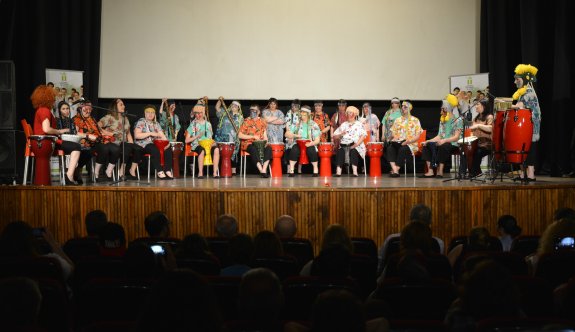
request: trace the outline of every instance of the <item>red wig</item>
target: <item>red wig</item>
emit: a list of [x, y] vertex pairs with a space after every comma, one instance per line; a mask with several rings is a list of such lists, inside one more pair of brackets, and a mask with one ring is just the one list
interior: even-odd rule
[[33, 92], [30, 98], [33, 106], [36, 109], [40, 107], [52, 108], [55, 102], [55, 93], [54, 89], [48, 86], [44, 85], [38, 85]]

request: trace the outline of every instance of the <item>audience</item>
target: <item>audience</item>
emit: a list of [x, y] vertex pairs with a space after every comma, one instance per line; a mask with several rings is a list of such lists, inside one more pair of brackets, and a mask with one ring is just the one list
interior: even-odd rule
[[170, 231], [170, 222], [167, 216], [164, 212], [160, 211], [156, 211], [149, 214], [145, 219], [145, 229], [147, 233], [150, 238], [165, 238], [169, 237]]
[[85, 225], [88, 238], [98, 238], [101, 228], [108, 222], [106, 213], [101, 210], [92, 210], [86, 214], [85, 219]]
[[[175, 268], [172, 262], [171, 267], [166, 258], [167, 252], [163, 254], [157, 254], [146, 244], [141, 242], [139, 243], [135, 243], [126, 250], [124, 257], [124, 263], [126, 271], [126, 276], [129, 278], [144, 279], [152, 279], [160, 276], [169, 269]], [[170, 261], [173, 262], [173, 254]]]
[[230, 238], [238, 233], [238, 222], [235, 216], [228, 214], [222, 214], [217, 218], [215, 228], [216, 233], [219, 237], [226, 238]]
[[279, 279], [271, 270], [264, 268], [255, 268], [244, 274], [241, 281], [239, 291], [238, 308], [240, 316], [245, 320], [259, 323], [262, 325], [271, 326], [278, 324], [284, 301], [281, 283]]
[[211, 261], [219, 265], [220, 263], [218, 258], [214, 254], [210, 252], [207, 241], [203, 236], [198, 233], [193, 233], [193, 234], [185, 236], [175, 254], [177, 258], [187, 258], [207, 260]]
[[553, 219], [554, 222], [560, 220], [564, 218], [572, 219], [575, 220], [575, 210], [571, 208], [565, 207], [561, 208], [559, 208], [554, 212]]
[[515, 238], [520, 235], [521, 231], [521, 227], [518, 226], [515, 218], [511, 215], [502, 215], [498, 220], [498, 226], [499, 238], [502, 244], [503, 251], [508, 252], [510, 251], [512, 243]]
[[254, 249], [252, 238], [249, 235], [240, 233], [233, 236], [229, 239], [228, 256], [230, 265], [222, 269], [220, 273], [221, 276], [242, 276], [251, 269], [250, 264]]
[[277, 218], [275, 223], [274, 232], [281, 238], [294, 238], [297, 232], [297, 227], [295, 221], [293, 217], [289, 215], [283, 215]]
[[539, 246], [536, 253], [528, 256], [526, 258], [530, 271], [533, 272], [536, 270], [537, 264], [540, 257], [545, 254], [554, 252], [557, 241], [558, 240], [565, 237], [575, 237], [575, 219], [571, 218], [563, 218], [554, 222], [547, 227], [541, 236], [539, 242]]
[[519, 318], [524, 317], [519, 304], [519, 294], [514, 284], [511, 274], [508, 269], [491, 260], [485, 260], [477, 263], [477, 265], [464, 276], [462, 287], [460, 289], [459, 298], [454, 301], [446, 316], [445, 320], [446, 324], [450, 327], [450, 331], [459, 332], [475, 331], [476, 327], [475, 324], [480, 320], [492, 317], [511, 317]]
[[[341, 225], [337, 224], [333, 224], [328, 226], [324, 232], [322, 239], [321, 250], [320, 252], [335, 246], [341, 246], [347, 250], [350, 254], [350, 256], [354, 252], [353, 248], [353, 244], [348, 234], [346, 229]], [[309, 261], [301, 270], [300, 275], [305, 276], [310, 276], [312, 269], [313, 261]]]
[[68, 280], [73, 271], [74, 265], [70, 258], [64, 252], [56, 242], [49, 230], [45, 229], [36, 229], [41, 233], [40, 235], [45, 241], [50, 248], [50, 253], [41, 255], [38, 250], [38, 243], [32, 227], [23, 221], [15, 221], [6, 225], [0, 234], [0, 257], [47, 257], [55, 259], [61, 267], [63, 279]]
[[42, 302], [42, 295], [37, 282], [31, 279], [22, 277], [13, 277], [15, 278], [0, 279], [0, 329], [4, 331], [35, 331]]
[[260, 231], [254, 238], [253, 244], [254, 248], [252, 257], [255, 259], [262, 258], [272, 258], [281, 257], [284, 255], [283, 248], [282, 244], [279, 238], [274, 232], [268, 231]]
[[124, 228], [120, 224], [112, 222], [108, 222], [105, 226], [103, 226], [100, 232], [99, 238], [100, 242], [100, 255], [107, 257], [123, 257], [126, 251], [126, 238]]
[[488, 230], [484, 227], [473, 227], [468, 235], [468, 239], [466, 244], [460, 244], [454, 247], [448, 254], [448, 258], [451, 265], [453, 266], [469, 252], [480, 251], [485, 251], [492, 250], [490, 239], [490, 234]]
[[168, 272], [160, 278], [152, 290], [147, 303], [137, 324], [136, 331], [141, 332], [186, 331], [215, 332], [222, 331], [223, 327], [222, 319], [213, 293], [207, 282], [198, 274], [190, 270], [181, 269]]

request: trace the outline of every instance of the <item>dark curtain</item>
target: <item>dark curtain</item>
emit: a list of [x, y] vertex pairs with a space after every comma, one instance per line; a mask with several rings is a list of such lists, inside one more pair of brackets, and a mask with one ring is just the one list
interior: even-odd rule
[[575, 56], [572, 45], [575, 41], [575, 33], [568, 34], [568, 19], [575, 8], [575, 2], [568, 0], [547, 1], [543, 0], [481, 0], [480, 65], [481, 72], [490, 72], [490, 92], [497, 96], [511, 96], [516, 90], [513, 77], [515, 66], [520, 63], [531, 64], [539, 69], [535, 89], [539, 99], [542, 113], [542, 125], [537, 167], [538, 172], [556, 175], [567, 172], [573, 167], [570, 163], [570, 142], [575, 126], [575, 114], [573, 110], [574, 88], [570, 80], [574, 73], [573, 60]]
[[16, 81], [17, 129], [21, 129], [19, 125], [19, 120], [26, 117], [29, 121], [33, 120], [34, 111], [29, 98], [30, 94], [37, 85], [45, 83], [45, 68], [76, 70], [84, 71], [84, 92], [87, 97], [96, 99], [98, 94], [100, 45], [101, 0], [58, 0], [54, 1], [36, 0], [0, 0], [0, 60], [11, 60], [15, 63]]

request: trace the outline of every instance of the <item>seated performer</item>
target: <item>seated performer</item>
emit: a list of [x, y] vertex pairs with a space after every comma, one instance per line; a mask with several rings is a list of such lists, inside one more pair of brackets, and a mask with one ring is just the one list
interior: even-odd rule
[[383, 117], [381, 123], [381, 140], [387, 146], [393, 137], [391, 130], [392, 125], [394, 124], [395, 120], [401, 116], [400, 102], [399, 98], [395, 97], [391, 101], [390, 108], [386, 112]]
[[[33, 106], [36, 110], [33, 127], [34, 135], [59, 135], [68, 133], [72, 134], [70, 127], [59, 129], [55, 129], [57, 128], [55, 119], [50, 109], [54, 105], [55, 99], [55, 93], [53, 89], [45, 85], [40, 85], [32, 92], [31, 99]], [[64, 179], [66, 185], [75, 185], [74, 177], [76, 167], [77, 167], [80, 155], [80, 145], [77, 143], [65, 141], [58, 141], [58, 149], [62, 149], [66, 154], [70, 154], [70, 160], [68, 164], [68, 169]], [[59, 109], [61, 110], [63, 105], [69, 105], [64, 102], [60, 104]]]
[[478, 137], [478, 142], [477, 149], [474, 153], [470, 177], [480, 176], [481, 172], [480, 164], [481, 165], [482, 158], [490, 154], [492, 147], [492, 139], [491, 137], [493, 121], [494, 121], [493, 115], [489, 111], [489, 101], [486, 99], [482, 99], [477, 104], [475, 108], [477, 112], [477, 116], [473, 119], [473, 124], [468, 128], [472, 130], [473, 136]]
[[[111, 181], [115, 165], [120, 155], [120, 147], [112, 143], [113, 137], [113, 133], [107, 130], [100, 128], [97, 122], [92, 116], [92, 105], [90, 101], [84, 101], [77, 105], [77, 113], [73, 119], [79, 136], [84, 137], [80, 142], [84, 148], [89, 149], [91, 154], [96, 156], [96, 160], [95, 167], [93, 171], [96, 182], [100, 182]], [[100, 171], [105, 163], [107, 166], [104, 176], [100, 176]]]
[[378, 118], [374, 113], [373, 115], [371, 104], [366, 101], [362, 106], [362, 114], [359, 118], [359, 121], [364, 125], [369, 138], [368, 141], [371, 142], [377, 142], [379, 137], [379, 129], [380, 123]]
[[219, 119], [215, 135], [215, 140], [218, 142], [234, 142], [234, 150], [231, 157], [232, 173], [235, 174], [239, 159], [239, 153], [240, 143], [237, 132], [241, 126], [244, 119], [242, 113], [241, 104], [237, 101], [233, 101], [227, 109], [224, 108], [224, 98], [220, 97], [217, 102], [215, 107], [216, 109], [216, 115]]
[[[176, 104], [175, 100], [168, 100], [167, 98], [163, 98], [160, 106], [159, 113], [159, 119], [160, 125], [165, 134], [169, 141], [177, 141], [178, 134], [181, 128], [179, 118], [177, 114], [175, 114], [176, 108]], [[164, 113], [164, 106], [166, 107], [166, 111]]]
[[[425, 178], [433, 178], [431, 177], [443, 178], [444, 164], [450, 161], [451, 155], [458, 147], [458, 141], [463, 128], [463, 120], [459, 117], [455, 118], [453, 114], [453, 110], [458, 104], [458, 100], [454, 95], [448, 94], [446, 98], [442, 101], [441, 112], [438, 135], [433, 138], [423, 142], [422, 159], [426, 161], [428, 170], [422, 177]], [[438, 165], [436, 177], [432, 169], [436, 166], [436, 161]]]
[[363, 142], [366, 136], [366, 132], [364, 127], [357, 119], [360, 110], [353, 106], [349, 106], [346, 110], [347, 121], [341, 124], [333, 133], [332, 139], [339, 140], [340, 146], [336, 154], [336, 177], [342, 176], [341, 175], [343, 163], [351, 164], [354, 178], [358, 176], [357, 172], [359, 160], [359, 157], [365, 158], [366, 148], [364, 142]]
[[218, 166], [219, 164], [219, 149], [216, 143], [212, 139], [213, 133], [211, 123], [204, 118], [205, 108], [203, 105], [195, 105], [192, 110], [192, 114], [194, 119], [190, 124], [185, 133], [185, 144], [191, 144], [191, 149], [198, 154], [198, 179], [203, 179], [203, 173], [204, 159], [206, 154], [205, 147], [199, 144], [203, 140], [212, 140], [210, 148], [210, 153], [213, 159], [213, 178], [219, 178]]
[[167, 141], [167, 137], [164, 134], [159, 123], [156, 120], [156, 107], [152, 105], [146, 105], [144, 111], [145, 117], [138, 120], [134, 129], [134, 135], [136, 140], [136, 144], [144, 149], [144, 154], [150, 154], [151, 158], [151, 162], [154, 168], [157, 173], [157, 177], [162, 180], [170, 180], [174, 178], [171, 171], [172, 167], [172, 152], [169, 144], [166, 145], [164, 149], [164, 167], [162, 167], [160, 158], [160, 152], [158, 148], [154, 143], [154, 140], [163, 140]]
[[[99, 120], [98, 125], [102, 128], [111, 131], [114, 137], [113, 144], [119, 145], [120, 151], [120, 155], [124, 152], [124, 157], [119, 171], [120, 177], [129, 180], [137, 180], [138, 178], [136, 173], [138, 165], [142, 158], [143, 150], [139, 145], [134, 144], [133, 138], [131, 133], [129, 119], [125, 114], [125, 105], [121, 99], [116, 99], [110, 104], [108, 114]], [[126, 165], [131, 165], [127, 175], [125, 173], [125, 169]], [[122, 123], [124, 126], [124, 130], [122, 130]]]
[[393, 136], [391, 142], [388, 146], [386, 152], [386, 159], [390, 162], [391, 168], [391, 172], [390, 177], [400, 177], [399, 173], [400, 165], [405, 164], [405, 160], [414, 153], [418, 151], [418, 145], [417, 143], [422, 132], [422, 130], [419, 119], [411, 115], [412, 105], [408, 100], [402, 102], [401, 112], [402, 116], [396, 119], [390, 129]]
[[241, 139], [241, 150], [249, 153], [253, 164], [256, 166], [260, 173], [261, 177], [267, 178], [269, 175], [267, 171], [269, 163], [272, 157], [271, 147], [267, 144], [263, 150], [263, 159], [260, 155], [260, 151], [252, 143], [255, 141], [267, 141], [267, 134], [266, 130], [267, 126], [266, 122], [260, 117], [260, 110], [258, 105], [254, 104], [250, 106], [250, 117], [244, 120], [240, 128], [239, 138]]
[[318, 177], [318, 161], [317, 146], [320, 142], [321, 136], [321, 131], [317, 123], [311, 119], [311, 110], [309, 106], [305, 105], [301, 107], [299, 122], [287, 128], [285, 136], [293, 141], [291, 147], [290, 145], [288, 176], [293, 178], [294, 174], [294, 168], [299, 159], [301, 153], [299, 145], [295, 143], [300, 139], [309, 140], [309, 142], [305, 143], [307, 156], [313, 167], [313, 176]]

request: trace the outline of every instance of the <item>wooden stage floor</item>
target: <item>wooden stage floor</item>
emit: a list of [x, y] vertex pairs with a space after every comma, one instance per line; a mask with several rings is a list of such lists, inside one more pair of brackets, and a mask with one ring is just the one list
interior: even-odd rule
[[275, 219], [282, 214], [290, 214], [297, 220], [298, 236], [311, 239], [318, 248], [322, 233], [329, 224], [339, 223], [347, 227], [351, 236], [373, 238], [379, 246], [388, 234], [400, 231], [407, 221], [409, 210], [414, 204], [423, 203], [431, 207], [433, 214], [433, 234], [448, 240], [454, 236], [465, 234], [474, 226], [485, 226], [495, 235], [497, 218], [504, 214], [514, 215], [523, 229], [523, 234], [540, 234], [551, 220], [554, 210], [560, 207], [575, 207], [575, 179], [565, 178], [538, 177], [536, 183], [520, 184], [508, 179], [485, 182], [414, 178], [412, 173], [406, 177], [390, 178], [385, 175], [379, 178], [363, 177], [316, 178], [303, 174], [292, 178], [261, 178], [251, 174], [246, 177], [192, 179], [137, 181], [130, 181], [112, 185], [104, 183], [70, 187], [0, 186], [0, 227], [13, 220], [24, 220], [37, 227], [48, 227], [60, 241], [85, 234], [83, 216], [92, 209], [102, 209], [108, 214], [109, 220], [123, 224], [128, 240], [145, 235], [144, 218], [149, 212], [164, 210], [172, 221], [172, 235], [179, 237], [195, 232], [208, 236], [214, 236], [213, 225], [218, 215], [229, 212], [238, 218], [241, 232], [253, 235], [264, 229], [272, 230]]

